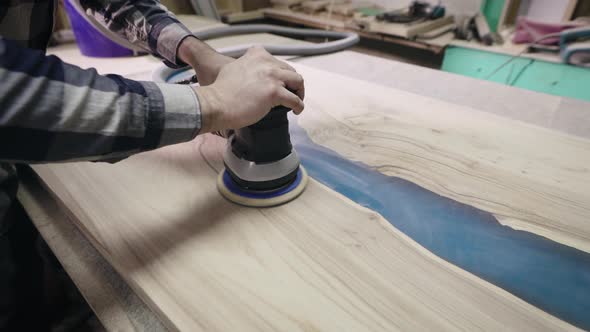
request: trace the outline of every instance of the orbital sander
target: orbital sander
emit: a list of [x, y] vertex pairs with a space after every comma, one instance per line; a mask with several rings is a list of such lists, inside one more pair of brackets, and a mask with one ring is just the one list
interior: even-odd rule
[[[260, 121], [250, 126], [233, 131], [229, 137], [224, 157], [225, 170], [220, 173], [218, 180], [218, 188], [222, 195], [231, 201], [247, 206], [260, 207], [273, 206], [288, 202], [302, 193], [308, 181], [308, 177], [290, 141], [288, 121], [288, 108], [280, 106], [274, 108]], [[194, 36], [202, 40], [245, 34], [264, 33], [272, 33], [285, 36], [303, 38], [320, 38], [326, 42], [288, 45], [262, 44], [264, 48], [273, 55], [294, 55], [299, 56], [325, 54], [345, 49], [359, 42], [359, 37], [356, 33], [320, 30], [316, 29], [302, 29], [262, 24], [241, 25], [205, 28], [193, 32]], [[191, 72], [190, 68], [170, 68], [162, 64], [151, 74], [155, 82], [195, 84], [199, 81]], [[134, 50], [146, 51], [109, 30], [83, 7], [80, 0], [69, 0], [75, 9], [90, 24], [105, 36], [121, 46]], [[219, 53], [236, 58], [244, 54], [253, 44], [248, 43], [217, 49]], [[178, 80], [189, 77], [184, 81]]]
[[288, 112], [291, 110], [283, 106], [279, 106], [272, 109], [263, 119], [252, 125], [239, 129], [230, 132], [225, 152], [223, 158], [225, 169], [218, 175], [217, 186], [220, 193], [229, 200], [241, 205], [255, 207], [267, 207], [279, 205], [292, 200], [302, 193], [308, 181], [308, 177], [305, 170], [300, 164], [299, 158], [291, 143], [289, 131]]

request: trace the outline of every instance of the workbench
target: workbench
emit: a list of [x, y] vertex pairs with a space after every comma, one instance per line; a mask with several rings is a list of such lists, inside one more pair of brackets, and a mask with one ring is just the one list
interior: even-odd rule
[[[478, 108], [483, 111], [590, 139], [590, 103], [582, 101], [543, 94], [397, 62], [348, 51], [315, 57], [290, 59], [295, 62], [405, 91], [427, 96], [459, 105]], [[107, 329], [116, 330], [159, 331], [165, 329], [154, 313], [138, 297], [69, 219], [54, 200], [35, 178], [34, 174], [29, 174], [23, 181], [19, 194], [19, 198], [39, 231]], [[151, 71], [160, 63], [151, 57], [126, 58], [106, 60], [81, 57], [75, 46], [69, 45], [50, 49], [49, 53], [56, 54], [66, 61], [85, 67], [96, 67], [100, 73], [115, 72], [134, 79], [150, 79]], [[234, 37], [210, 42], [216, 48], [234, 43], [271, 41], [275, 43], [290, 43], [299, 42], [280, 37], [264, 35]], [[190, 27], [196, 28], [218, 23], [200, 19]]]

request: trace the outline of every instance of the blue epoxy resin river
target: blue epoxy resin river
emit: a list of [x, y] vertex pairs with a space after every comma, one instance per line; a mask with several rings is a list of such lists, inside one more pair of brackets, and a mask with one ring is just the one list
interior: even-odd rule
[[311, 177], [361, 205], [378, 212], [394, 226], [418, 243], [443, 259], [479, 277], [504, 289], [537, 307], [559, 318], [579, 327], [590, 330], [590, 254], [561, 244], [529, 232], [515, 230], [500, 224], [492, 214], [441, 196], [403, 179], [382, 174], [361, 163], [351, 161], [329, 149], [313, 143], [302, 128], [297, 125], [295, 117], [291, 117], [291, 137], [303, 164]]

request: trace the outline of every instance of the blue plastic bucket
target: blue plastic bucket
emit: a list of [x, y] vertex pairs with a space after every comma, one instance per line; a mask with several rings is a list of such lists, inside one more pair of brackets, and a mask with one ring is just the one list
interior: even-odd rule
[[117, 57], [130, 56], [134, 54], [133, 51], [127, 48], [123, 47], [104, 36], [78, 13], [69, 0], [64, 0], [65, 6], [77, 43], [82, 54], [91, 57]]

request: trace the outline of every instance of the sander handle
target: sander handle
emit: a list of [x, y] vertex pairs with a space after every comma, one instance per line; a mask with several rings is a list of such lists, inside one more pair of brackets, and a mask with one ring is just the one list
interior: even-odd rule
[[258, 163], [274, 162], [288, 156], [292, 150], [289, 131], [288, 112], [292, 110], [284, 106], [276, 106], [270, 110], [268, 114], [259, 121], [249, 126], [235, 130], [234, 134], [230, 137], [230, 143], [234, 154], [239, 158]]

